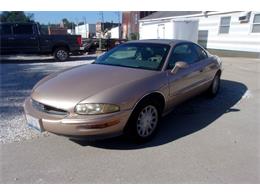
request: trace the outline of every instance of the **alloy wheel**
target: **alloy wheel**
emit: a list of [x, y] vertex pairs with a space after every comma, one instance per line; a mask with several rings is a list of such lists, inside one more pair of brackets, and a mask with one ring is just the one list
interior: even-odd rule
[[147, 137], [153, 133], [153, 132], [156, 128], [158, 121], [158, 112], [155, 106], [151, 105], [147, 105], [149, 106], [144, 107], [139, 114], [137, 120], [137, 132], [139, 136], [144, 138]]
[[66, 51], [62, 50], [58, 50], [56, 56], [57, 54], [58, 59], [60, 59], [62, 61], [66, 60], [68, 56], [68, 53]]

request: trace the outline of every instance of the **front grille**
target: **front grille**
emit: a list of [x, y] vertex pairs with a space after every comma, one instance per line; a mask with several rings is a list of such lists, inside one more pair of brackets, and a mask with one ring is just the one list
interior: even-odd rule
[[32, 106], [39, 111], [44, 112], [49, 114], [62, 115], [67, 115], [67, 111], [60, 109], [50, 106], [43, 104], [32, 99], [31, 98]]

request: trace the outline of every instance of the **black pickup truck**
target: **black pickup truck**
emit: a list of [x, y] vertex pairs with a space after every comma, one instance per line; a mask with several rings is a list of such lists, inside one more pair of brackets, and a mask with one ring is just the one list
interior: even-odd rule
[[82, 40], [81, 35], [46, 35], [41, 33], [38, 23], [0, 23], [1, 40], [0, 45], [0, 51], [1, 55], [20, 54], [52, 54], [56, 60], [61, 61], [66, 61], [70, 55], [74, 55], [79, 54], [84, 52], [84, 47], [82, 47]]

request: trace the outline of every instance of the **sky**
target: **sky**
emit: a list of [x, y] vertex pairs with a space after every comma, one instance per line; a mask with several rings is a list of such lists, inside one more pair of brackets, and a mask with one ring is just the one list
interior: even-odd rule
[[[46, 24], [51, 23], [60, 23], [63, 18], [67, 18], [70, 21], [72, 21], [76, 23], [78, 22], [82, 22], [86, 19], [86, 23], [95, 23], [101, 20], [101, 12], [97, 11], [31, 11], [25, 13], [33, 13], [34, 15], [34, 20], [40, 23]], [[120, 12], [105, 11], [103, 14], [104, 22], [109, 22], [113, 21], [114, 22], [118, 22], [118, 13]], [[120, 14], [120, 22], [121, 20], [121, 12]]]

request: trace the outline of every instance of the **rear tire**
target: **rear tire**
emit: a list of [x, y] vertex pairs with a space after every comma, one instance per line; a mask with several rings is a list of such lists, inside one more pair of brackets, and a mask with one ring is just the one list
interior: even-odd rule
[[143, 143], [149, 141], [156, 134], [159, 123], [161, 117], [161, 113], [162, 109], [161, 110], [160, 106], [156, 100], [151, 100], [147, 99], [146, 101], [142, 101], [135, 109], [129, 119], [125, 129], [125, 133], [127, 137], [134, 141], [139, 143]]
[[54, 50], [54, 56], [57, 61], [63, 62], [68, 60], [69, 58], [69, 52], [67, 48], [63, 47], [60, 47]]
[[218, 94], [220, 86], [220, 73], [217, 73], [214, 78], [211, 85], [208, 90], [208, 93], [209, 97], [213, 98]]

